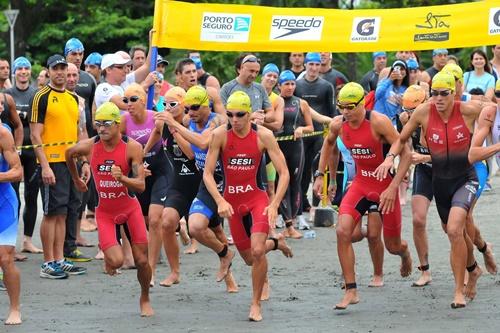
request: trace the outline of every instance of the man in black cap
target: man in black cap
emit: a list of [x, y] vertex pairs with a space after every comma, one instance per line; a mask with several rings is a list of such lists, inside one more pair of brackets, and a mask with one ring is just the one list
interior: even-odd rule
[[[76, 142], [79, 134], [78, 117], [79, 119], [78, 100], [77, 96], [65, 89], [68, 65], [64, 57], [56, 54], [50, 57], [47, 62], [50, 83], [37, 92], [30, 103], [29, 117], [32, 143], [39, 146], [34, 149], [38, 162], [43, 183], [41, 187], [44, 215], [40, 228], [40, 234], [42, 241], [44, 260], [40, 272], [40, 277], [52, 279], [63, 279], [71, 275], [85, 274], [86, 269], [74, 266], [72, 262], [65, 260], [63, 253], [66, 225], [66, 217], [69, 209], [77, 210], [80, 204], [77, 191], [72, 182], [65, 160], [65, 151], [71, 143]], [[90, 177], [90, 168], [85, 158], [81, 158], [82, 165], [82, 177]], [[49, 143], [56, 144], [49, 146], [42, 146]]]

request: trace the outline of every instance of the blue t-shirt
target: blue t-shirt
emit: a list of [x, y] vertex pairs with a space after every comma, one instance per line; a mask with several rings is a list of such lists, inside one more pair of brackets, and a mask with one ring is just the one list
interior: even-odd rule
[[398, 87], [393, 84], [393, 81], [387, 78], [379, 82], [376, 90], [375, 95], [376, 102], [375, 103], [374, 110], [380, 113], [384, 114], [391, 119], [393, 125], [397, 125], [396, 124], [397, 115], [401, 114], [402, 109], [402, 105], [400, 104], [401, 98], [407, 87], [402, 85]]
[[485, 94], [488, 89], [494, 89], [495, 85], [495, 80], [494, 76], [486, 72], [482, 76], [477, 76], [474, 71], [469, 71], [464, 74], [464, 79], [465, 89], [466, 93], [475, 88], [480, 88]]

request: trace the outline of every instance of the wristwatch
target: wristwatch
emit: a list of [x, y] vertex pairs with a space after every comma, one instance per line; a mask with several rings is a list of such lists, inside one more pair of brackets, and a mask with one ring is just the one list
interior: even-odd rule
[[316, 178], [320, 176], [322, 176], [323, 178], [324, 174], [325, 173], [323, 173], [318, 170], [316, 170], [313, 175], [315, 179]]

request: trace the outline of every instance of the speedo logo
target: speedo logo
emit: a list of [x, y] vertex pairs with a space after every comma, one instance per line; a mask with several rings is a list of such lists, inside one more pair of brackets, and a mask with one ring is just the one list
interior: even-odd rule
[[252, 158], [229, 158], [229, 165], [233, 165], [244, 166], [253, 165], [254, 163]]
[[303, 41], [314, 40], [318, 41], [321, 40], [322, 32], [324, 21], [324, 17], [306, 16], [272, 16], [272, 24], [270, 34], [270, 40], [299, 40]]

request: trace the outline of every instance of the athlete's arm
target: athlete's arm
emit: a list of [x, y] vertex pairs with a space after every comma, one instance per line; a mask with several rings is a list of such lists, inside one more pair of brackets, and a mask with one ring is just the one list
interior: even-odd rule
[[127, 128], [126, 127], [126, 120], [124, 115], [121, 115], [120, 123], [119, 126], [120, 132], [121, 134], [126, 135]]
[[109, 98], [109, 101], [115, 104], [121, 110], [126, 110], [128, 106], [126, 102], [125, 104], [123, 101], [123, 97], [118, 94], [116, 95], [114, 95]]
[[121, 167], [113, 165], [111, 169], [111, 172], [114, 178], [119, 181], [130, 190], [137, 193], [142, 193], [145, 189], [145, 177], [143, 161], [143, 152], [141, 144], [134, 140], [130, 138], [127, 144], [127, 155], [129, 162], [131, 166], [131, 177], [122, 174]]
[[14, 143], [14, 140], [10, 132], [6, 128], [0, 127], [0, 150], [4, 158], [9, 165], [9, 170], [4, 172], [0, 172], [0, 182], [16, 182], [21, 181], [22, 177], [22, 168], [19, 156], [16, 150], [16, 147]]
[[215, 112], [223, 117], [226, 117], [226, 110], [219, 95], [217, 90], [215, 88], [211, 87], [207, 87], [207, 92], [213, 104], [213, 108]]
[[83, 140], [72, 146], [67, 149], [65, 153], [66, 164], [75, 185], [78, 190], [82, 192], [87, 192], [87, 182], [89, 181], [88, 177], [80, 177], [77, 168], [76, 163], [76, 159], [83, 156], [87, 156], [90, 154], [94, 140], [94, 138]]
[[326, 124], [326, 125], [330, 123], [331, 122], [333, 118], [323, 115], [319, 113], [311, 107], [309, 105], [309, 108], [312, 120], [317, 122], [319, 123]]
[[483, 148], [483, 144], [485, 140], [491, 132], [491, 129], [494, 123], [497, 110], [497, 106], [486, 106], [481, 113], [478, 120], [478, 125], [474, 132], [471, 142], [471, 147], [468, 155], [470, 163], [484, 160], [500, 152], [500, 142]]
[[209, 126], [206, 130], [201, 133], [196, 133], [191, 131], [187, 128], [180, 124], [175, 121], [171, 124], [169, 122], [169, 126], [173, 128], [185, 139], [190, 143], [202, 149], [208, 149], [213, 130], [221, 125], [225, 123], [225, 120], [218, 116], [212, 119]]
[[297, 127], [294, 132], [294, 140], [295, 140], [302, 137], [304, 133], [309, 133], [313, 132], [314, 129], [309, 107], [308, 103], [304, 100], [300, 98], [300, 108], [306, 125]]
[[15, 102], [12, 96], [4, 93], [5, 98], [7, 103], [9, 107], [9, 118], [13, 127], [14, 141], [16, 146], [21, 146], [23, 143], [24, 134], [23, 133], [23, 126], [18, 113], [17, 112]]
[[[34, 150], [36, 156], [42, 169], [42, 179], [44, 184], [51, 185], [55, 184], [56, 181], [55, 176], [52, 171], [49, 164], [44, 151], [42, 147], [35, 147]], [[42, 145], [43, 143], [41, 136], [44, 130], [44, 123], [30, 123], [30, 137], [33, 145]]]
[[219, 82], [217, 78], [215, 76], [211, 75], [208, 76], [206, 83], [207, 88], [210, 87], [215, 88], [217, 92], [219, 91], [221, 87]]
[[270, 202], [265, 211], [268, 217], [268, 221], [274, 228], [274, 223], [278, 214], [278, 208], [285, 194], [288, 187], [290, 178], [285, 158], [278, 145], [278, 144], [271, 131], [263, 128], [258, 128], [258, 132], [259, 138], [268, 154], [278, 174], [278, 182], [273, 200]]
[[273, 111], [274, 120], [270, 119], [267, 114], [265, 114], [264, 121], [264, 123], [265, 127], [273, 131], [278, 131], [282, 126], [284, 114], [284, 99], [280, 96], [278, 96], [276, 100], [276, 107], [273, 108], [274, 113]]
[[162, 120], [155, 120], [155, 127], [153, 131], [152, 131], [148, 140], [146, 144], [143, 149], [143, 152], [145, 156], [148, 152], [149, 152], [156, 142], [158, 142], [161, 138], [161, 134], [163, 129], [164, 123]]
[[[147, 56], [143, 65], [141, 65], [138, 69], [134, 71], [135, 82], [140, 84], [140, 83], [144, 81], [150, 72], [150, 66], [152, 50], [152, 34], [157, 32], [153, 29], [149, 31], [149, 47], [148, 51]], [[119, 106], [120, 109], [124, 110], [127, 108], [122, 108]]]
[[182, 137], [176, 130], [173, 134], [174, 137], [179, 147], [186, 156], [187, 157], [191, 160], [194, 159], [194, 153], [189, 142]]
[[[326, 172], [326, 167], [328, 163], [330, 170], [330, 174], [335, 176], [337, 169], [337, 164], [333, 165], [335, 161], [331, 161], [331, 155], [333, 151], [333, 148], [336, 144], [337, 137], [339, 136], [341, 125], [342, 127], [342, 116], [336, 116], [330, 123], [329, 127], [329, 131], [327, 136], [324, 140], [321, 150], [320, 154], [320, 158], [318, 166], [318, 171], [323, 174]], [[321, 196], [324, 176], [320, 175], [314, 180], [313, 189], [313, 193], [319, 197]]]
[[214, 175], [215, 170], [220, 151], [222, 147], [225, 133], [225, 128], [219, 128], [212, 132], [212, 137], [205, 161], [205, 166], [203, 174], [203, 181], [207, 189], [217, 204], [218, 209], [218, 213], [221, 217], [230, 218], [234, 213], [232, 206], [229, 204], [219, 192], [213, 175]]

